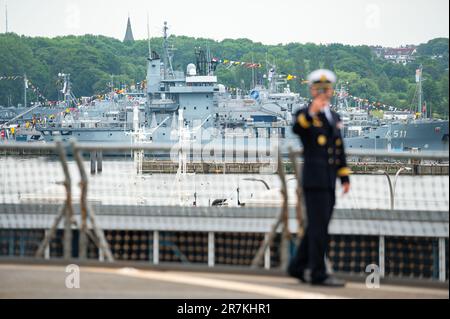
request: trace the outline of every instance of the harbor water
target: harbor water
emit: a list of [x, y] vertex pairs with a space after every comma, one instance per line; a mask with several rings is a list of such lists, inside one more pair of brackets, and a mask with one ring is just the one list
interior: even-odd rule
[[[279, 176], [273, 173], [249, 174], [144, 174], [138, 175], [133, 161], [129, 159], [106, 159], [103, 163], [103, 173], [89, 176], [88, 197], [90, 202], [107, 205], [156, 206], [212, 206], [215, 200], [225, 200], [223, 205], [235, 207], [239, 205], [281, 207], [280, 182]], [[60, 161], [46, 157], [20, 158], [22, 157], [0, 157], [0, 203], [37, 203], [61, 202], [65, 199], [64, 176]], [[413, 176], [400, 174], [397, 178], [390, 176], [393, 187], [395, 209], [402, 210], [437, 211], [449, 211], [449, 183], [448, 176]], [[359, 174], [352, 176], [352, 188], [349, 194], [343, 195], [338, 181], [337, 186], [337, 208], [358, 209], [390, 209], [390, 192], [389, 181], [385, 175], [367, 175]], [[74, 161], [69, 161], [68, 166], [72, 181], [72, 196], [75, 202], [79, 201], [80, 195], [79, 183], [80, 179], [79, 171]], [[287, 175], [289, 205], [295, 205], [297, 182], [293, 175]], [[84, 161], [85, 169], [89, 172], [90, 161]]]

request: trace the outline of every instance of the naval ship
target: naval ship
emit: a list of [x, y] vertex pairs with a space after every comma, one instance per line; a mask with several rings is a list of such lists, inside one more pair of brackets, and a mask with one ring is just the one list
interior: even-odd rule
[[[42, 135], [40, 131], [36, 130], [36, 123], [51, 124], [55, 122], [63, 122], [60, 116], [67, 115], [70, 111], [77, 110], [78, 103], [76, 98], [72, 91], [70, 79], [70, 74], [59, 73], [58, 76], [61, 80], [62, 88], [59, 92], [64, 97], [56, 102], [51, 102], [47, 101], [43, 104], [41, 101], [31, 102], [29, 107], [27, 100], [28, 79], [24, 75], [24, 104], [13, 107], [8, 107], [0, 106], [0, 130], [2, 133], [2, 140], [12, 139], [23, 142], [26, 141], [34, 142], [42, 140]], [[16, 133], [12, 137], [10, 132], [13, 127]]]
[[[291, 129], [297, 109], [307, 106], [308, 100], [290, 91], [289, 86], [278, 74], [276, 66], [269, 64], [266, 76], [267, 86], [258, 85], [246, 95], [235, 91], [230, 93], [223, 84], [219, 84], [214, 71], [215, 67], [209, 51], [199, 49], [195, 52], [196, 62], [186, 66], [186, 72], [173, 70], [173, 51], [168, 42], [167, 23], [163, 29], [162, 57], [149, 46], [147, 70], [147, 87], [143, 96], [126, 96], [125, 102], [102, 108], [83, 105], [78, 111], [52, 123], [47, 123], [36, 127], [46, 141], [77, 139], [82, 142], [121, 142], [128, 143], [139, 142], [178, 143], [180, 139], [180, 131], [187, 133], [190, 143], [224, 145], [230, 143], [234, 145], [242, 144], [246, 145], [255, 140], [266, 140], [270, 143], [277, 143], [285, 153], [289, 146], [299, 147], [299, 140], [293, 133]], [[345, 121], [344, 134], [346, 147], [353, 149], [448, 151], [448, 121], [426, 119], [422, 117], [401, 121], [390, 120], [385, 124], [361, 124], [359, 130], [355, 130], [354, 124], [369, 116], [367, 111], [354, 112], [335, 105], [336, 109], [345, 120], [351, 114], [350, 120]]]
[[416, 93], [413, 99], [417, 101], [414, 112], [402, 111], [384, 111], [384, 119], [375, 119], [370, 116], [368, 111], [358, 107], [349, 108], [347, 99], [348, 93], [343, 85], [337, 93], [335, 108], [343, 120], [344, 124], [343, 134], [345, 137], [346, 147], [352, 149], [367, 149], [395, 151], [448, 151], [449, 141], [449, 133], [448, 120], [444, 120], [428, 118], [426, 105], [423, 101], [422, 90], [422, 65], [416, 74]]

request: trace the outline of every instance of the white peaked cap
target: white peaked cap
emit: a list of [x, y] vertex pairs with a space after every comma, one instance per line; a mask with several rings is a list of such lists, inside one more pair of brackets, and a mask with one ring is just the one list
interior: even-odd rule
[[336, 83], [337, 78], [334, 72], [331, 71], [326, 69], [318, 69], [309, 74], [307, 79], [309, 83], [309, 85], [311, 85], [315, 83], [332, 83], [332, 84]]

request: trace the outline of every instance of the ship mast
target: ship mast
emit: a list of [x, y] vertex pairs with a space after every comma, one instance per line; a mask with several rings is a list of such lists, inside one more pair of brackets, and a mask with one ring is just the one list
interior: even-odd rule
[[70, 107], [71, 103], [75, 105], [77, 104], [76, 99], [72, 92], [72, 86], [70, 80], [70, 74], [60, 73], [57, 76], [63, 80], [63, 87], [61, 91], [60, 91], [63, 95], [64, 99], [63, 103], [67, 106], [65, 107]]
[[28, 84], [28, 80], [26, 74], [24, 74], [24, 107], [27, 107], [27, 94]]
[[423, 117], [422, 108], [422, 71], [423, 69], [422, 64], [419, 69], [420, 71], [419, 75], [418, 90], [418, 113], [419, 111], [422, 115]]
[[8, 27], [8, 11], [7, 2], [5, 5], [5, 33], [7, 34], [9, 32]]
[[423, 92], [422, 83], [423, 79], [422, 78], [423, 67], [421, 64], [419, 68], [416, 72], [416, 78], [418, 94], [418, 99], [417, 104], [418, 102], [417, 109], [417, 113], [421, 114], [421, 117], [426, 117], [426, 109], [425, 112], [424, 112], [422, 104], [423, 102]]
[[213, 70], [211, 60], [212, 62], [212, 58], [211, 51], [209, 45], [207, 47], [206, 55], [207, 61], [207, 66], [208, 70], [207, 75], [213, 75]]
[[164, 40], [163, 44], [164, 52], [164, 61], [165, 77], [173, 75], [172, 58], [169, 46], [168, 39], [168, 30], [167, 21], [164, 22], [163, 32], [163, 36]]
[[[252, 67], [252, 88], [253, 90], [256, 86], [255, 80], [256, 78], [255, 72], [255, 68]], [[254, 63], [254, 56], [252, 52], [252, 66]]]
[[269, 93], [276, 93], [277, 89], [276, 79], [275, 78], [277, 77], [277, 73], [276, 66], [269, 61], [267, 53], [266, 54], [266, 61], [267, 71], [267, 75], [269, 86]]
[[149, 15], [147, 12], [147, 34], [148, 40], [147, 38], [148, 44], [148, 50], [149, 58], [151, 61], [152, 56], [151, 49], [150, 34], [149, 19]]

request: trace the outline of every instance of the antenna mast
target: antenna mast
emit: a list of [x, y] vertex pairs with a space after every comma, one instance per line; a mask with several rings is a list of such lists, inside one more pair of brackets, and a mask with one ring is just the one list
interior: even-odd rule
[[210, 48], [208, 44], [207, 46], [207, 57], [206, 55], [207, 63], [207, 69], [208, 67], [207, 75], [213, 75], [212, 65], [211, 60], [212, 62], [212, 58]]
[[149, 58], [151, 61], [152, 57], [151, 47], [150, 36], [150, 32], [149, 19], [149, 15], [147, 12], [147, 31], [148, 35], [147, 33], [148, 39], [148, 46]]
[[5, 18], [6, 30], [5, 28], [6, 32], [4, 33], [8, 33], [9, 32], [8, 27], [8, 11], [7, 2], [5, 5]]

